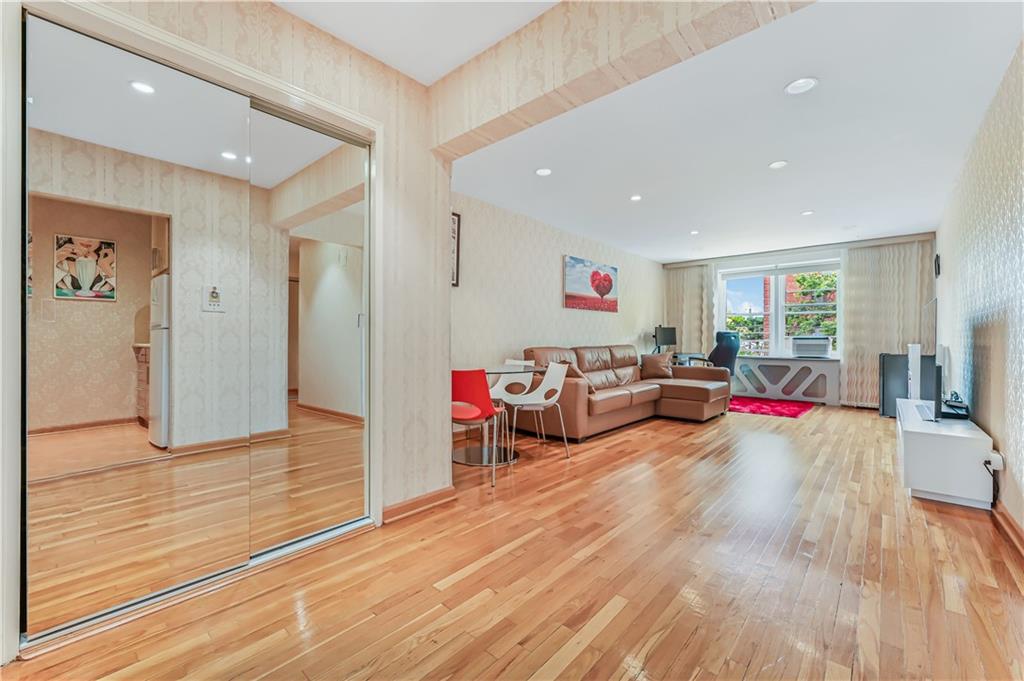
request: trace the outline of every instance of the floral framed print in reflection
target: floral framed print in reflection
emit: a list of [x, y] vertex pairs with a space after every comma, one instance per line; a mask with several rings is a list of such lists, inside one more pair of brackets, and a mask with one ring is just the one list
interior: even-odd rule
[[116, 242], [93, 237], [85, 237], [56, 234], [54, 248], [54, 299], [74, 300], [116, 301]]

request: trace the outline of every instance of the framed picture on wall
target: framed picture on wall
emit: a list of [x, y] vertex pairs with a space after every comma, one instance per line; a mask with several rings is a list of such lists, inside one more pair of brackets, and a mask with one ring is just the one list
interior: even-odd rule
[[451, 286], [455, 287], [459, 287], [460, 261], [461, 218], [461, 215], [453, 212], [451, 215], [450, 233], [451, 245]]
[[116, 301], [116, 243], [98, 238], [55, 234], [54, 255], [54, 299], [74, 300]]
[[582, 258], [566, 255], [564, 259], [564, 308], [610, 312], [618, 312], [618, 267], [598, 263]]

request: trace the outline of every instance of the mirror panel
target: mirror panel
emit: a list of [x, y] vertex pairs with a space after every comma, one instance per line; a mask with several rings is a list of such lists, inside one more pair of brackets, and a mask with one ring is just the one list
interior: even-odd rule
[[26, 36], [28, 210], [27, 214], [26, 357], [27, 634], [37, 634], [246, 562], [249, 556], [249, 243], [248, 98], [30, 16]]
[[252, 258], [253, 306], [251, 342], [252, 366], [252, 551], [256, 554], [366, 516], [364, 410], [365, 396], [365, 200], [368, 150], [254, 109], [251, 116], [252, 176]]

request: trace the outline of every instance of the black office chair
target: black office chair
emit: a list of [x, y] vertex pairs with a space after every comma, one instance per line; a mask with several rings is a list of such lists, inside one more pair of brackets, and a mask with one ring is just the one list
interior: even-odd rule
[[735, 372], [735, 367], [740, 345], [739, 332], [718, 331], [715, 338], [717, 344], [707, 358], [690, 358], [690, 363], [699, 363], [728, 369], [732, 376]]

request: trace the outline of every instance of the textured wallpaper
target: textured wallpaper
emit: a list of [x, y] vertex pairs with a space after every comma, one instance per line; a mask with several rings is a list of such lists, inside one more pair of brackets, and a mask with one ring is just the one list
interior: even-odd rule
[[250, 224], [251, 244], [249, 276], [250, 280], [251, 319], [250, 352], [251, 427], [254, 434], [284, 429], [288, 427], [287, 402], [289, 342], [288, 337], [289, 294], [288, 289], [289, 251], [289, 233], [271, 225], [269, 219], [269, 191], [252, 185], [250, 189]]
[[942, 261], [942, 273], [938, 280], [939, 316], [939, 342], [949, 345], [952, 358], [952, 386], [970, 402], [976, 422], [994, 438], [996, 446], [1006, 459], [1001, 499], [1019, 525], [1024, 525], [1024, 380], [1024, 67], [1024, 44], [1020, 45], [972, 145], [938, 232], [937, 249]]
[[[34, 191], [128, 209], [171, 215], [172, 330], [171, 341], [171, 441], [174, 446], [248, 436], [249, 424], [249, 183], [138, 156], [33, 129], [29, 134], [28, 167], [30, 188]], [[201, 312], [202, 286], [215, 283], [224, 292], [225, 314], [210, 314]], [[287, 247], [281, 257], [287, 259]]]
[[[572, 234], [468, 196], [452, 193], [453, 211], [462, 215], [460, 287], [452, 288], [452, 324], [451, 359], [453, 368], [474, 368], [502, 363], [507, 358], [521, 358], [523, 348], [535, 345], [631, 344], [648, 353], [653, 346], [653, 328], [664, 323], [664, 272], [660, 264], [578, 235]], [[563, 255], [574, 255], [619, 267], [619, 312], [613, 313], [568, 309], [563, 307]]]
[[[151, 220], [149, 216], [33, 196], [28, 207], [33, 236], [33, 265], [34, 293], [28, 304], [28, 378], [27, 411], [28, 430], [136, 418], [137, 365], [132, 345], [136, 340], [136, 317], [142, 314], [148, 326], [149, 305]], [[101, 238], [116, 241], [116, 301], [55, 300], [53, 296], [54, 233]]]

